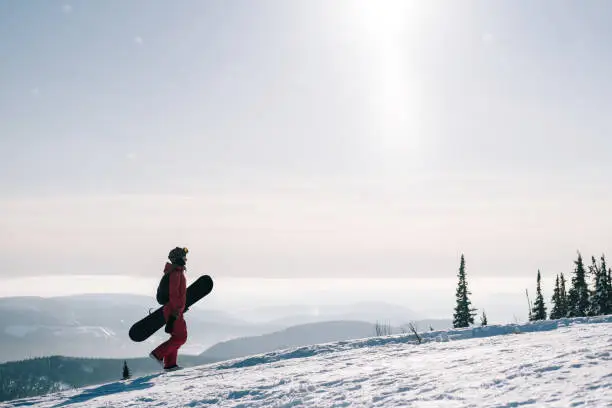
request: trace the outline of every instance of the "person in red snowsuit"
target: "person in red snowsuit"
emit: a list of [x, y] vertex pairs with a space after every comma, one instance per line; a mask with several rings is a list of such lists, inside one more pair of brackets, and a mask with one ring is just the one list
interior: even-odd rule
[[186, 261], [187, 249], [177, 247], [170, 251], [168, 258], [171, 261], [166, 263], [163, 274], [169, 274], [169, 300], [163, 307], [163, 313], [166, 323], [165, 328], [165, 332], [171, 335], [169, 339], [161, 344], [150, 353], [150, 357], [158, 362], [167, 371], [175, 370], [180, 368], [177, 364], [178, 349], [187, 341], [187, 327], [183, 315], [185, 307], [186, 297], [186, 279], [184, 274]]

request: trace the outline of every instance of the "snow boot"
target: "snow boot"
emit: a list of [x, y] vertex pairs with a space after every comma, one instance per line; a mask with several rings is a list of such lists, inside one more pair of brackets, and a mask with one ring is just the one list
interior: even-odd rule
[[164, 367], [164, 371], [168, 372], [175, 371], [183, 369], [184, 368], [177, 365], [175, 365], [168, 367]]

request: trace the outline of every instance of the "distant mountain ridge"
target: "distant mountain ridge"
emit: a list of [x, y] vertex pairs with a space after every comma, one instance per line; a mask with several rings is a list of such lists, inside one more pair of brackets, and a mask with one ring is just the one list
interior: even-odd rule
[[[226, 360], [256, 354], [266, 353], [286, 348], [338, 341], [350, 340], [373, 337], [377, 335], [376, 324], [360, 321], [327, 321], [294, 326], [278, 331], [261, 335], [234, 339], [218, 343], [200, 354], [200, 357], [207, 359], [217, 359]], [[430, 327], [436, 330], [452, 327], [452, 320], [433, 320], [414, 321], [419, 331], [428, 331]], [[388, 326], [385, 328], [390, 330], [389, 334], [408, 332], [407, 328]]]
[[[152, 296], [121, 294], [83, 294], [49, 298], [35, 297], [0, 298], [0, 362], [55, 355], [71, 357], [104, 358], [130, 358], [147, 355], [156, 344], [166, 339], [167, 335], [161, 330], [145, 342], [137, 343], [130, 341], [127, 334], [131, 324], [159, 306]], [[195, 305], [185, 316], [188, 323], [189, 340], [182, 350], [183, 354], [199, 355], [218, 343], [234, 339], [257, 336], [304, 324], [336, 321], [356, 321], [373, 324], [377, 322], [398, 326], [415, 319], [417, 315], [407, 308], [382, 302], [364, 302], [344, 305], [324, 305], [316, 307], [305, 305], [296, 305], [265, 307], [253, 307], [243, 311], [226, 311], [207, 308], [205, 303]], [[362, 327], [361, 331], [350, 331], [351, 335], [365, 333], [369, 330]]]
[[[48, 298], [34, 297], [0, 298], [0, 362], [15, 361], [30, 358], [57, 355], [76, 357], [117, 358], [130, 358], [136, 356], [146, 356], [154, 346], [167, 338], [166, 334], [161, 330], [145, 342], [139, 343], [132, 342], [128, 336], [130, 326], [149, 312], [159, 306], [151, 296], [122, 295], [82, 295]], [[241, 336], [263, 333], [281, 328], [282, 326], [267, 324], [251, 324], [236, 318], [222, 311], [210, 310], [195, 307], [185, 315], [188, 321], [190, 338], [184, 349], [185, 353], [198, 354], [203, 350], [220, 341]]]

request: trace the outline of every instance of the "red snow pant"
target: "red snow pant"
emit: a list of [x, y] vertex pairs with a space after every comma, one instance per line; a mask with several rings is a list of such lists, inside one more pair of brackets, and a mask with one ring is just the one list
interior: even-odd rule
[[[175, 321], [173, 327], [170, 338], [156, 348], [153, 352], [154, 355], [164, 360], [164, 368], [175, 366], [177, 363], [178, 349], [187, 341], [187, 329], [185, 321], [182, 314], [180, 314]], [[164, 307], [164, 316], [167, 322], [169, 314]]]

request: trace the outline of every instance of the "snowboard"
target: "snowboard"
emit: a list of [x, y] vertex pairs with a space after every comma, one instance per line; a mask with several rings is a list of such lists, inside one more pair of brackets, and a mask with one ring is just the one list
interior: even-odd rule
[[[129, 336], [132, 341], [141, 342], [147, 339], [166, 324], [163, 314], [163, 305], [156, 310], [132, 325], [129, 331]], [[201, 299], [211, 293], [213, 286], [213, 281], [211, 277], [207, 275], [203, 275], [186, 288], [186, 301], [185, 310]]]

